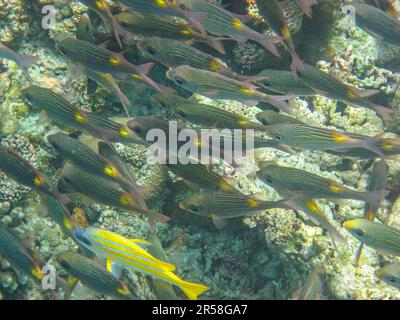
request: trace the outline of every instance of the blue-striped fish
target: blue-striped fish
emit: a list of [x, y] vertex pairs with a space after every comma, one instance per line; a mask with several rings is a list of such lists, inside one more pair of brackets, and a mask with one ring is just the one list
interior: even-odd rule
[[188, 282], [181, 279], [172, 272], [176, 269], [173, 264], [159, 260], [142, 248], [142, 246], [151, 245], [148, 241], [139, 239], [128, 239], [118, 234], [105, 230], [91, 227], [89, 228], [82, 228], [74, 231], [74, 235], [79, 242], [86, 248], [100, 257], [107, 259], [107, 270], [112, 271], [113, 263], [129, 270], [147, 274], [154, 278], [165, 281], [182, 289], [189, 299], [195, 299], [209, 288], [200, 284]]

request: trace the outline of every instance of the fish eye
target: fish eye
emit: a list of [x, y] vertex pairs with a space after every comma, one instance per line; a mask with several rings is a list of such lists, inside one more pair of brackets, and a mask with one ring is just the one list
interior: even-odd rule
[[358, 229], [356, 231], [355, 229], [355, 234], [360, 237], [364, 237], [365, 234], [362, 230]]
[[150, 54], [151, 55], [156, 55], [158, 53], [157, 50], [152, 47], [148, 46], [146, 49], [146, 52]]
[[186, 6], [184, 4], [180, 4], [179, 7], [181, 10], [186, 10]]
[[59, 262], [60, 264], [63, 268], [68, 269], [70, 268], [70, 266], [68, 262], [63, 259], [60, 261]]
[[188, 208], [189, 210], [196, 213], [199, 212], [199, 207], [198, 207], [194, 205], [190, 205]]
[[179, 77], [175, 77], [174, 80], [178, 85], [183, 86], [185, 84], [185, 80]]
[[142, 129], [140, 127], [136, 126], [132, 129], [136, 134], [140, 134], [138, 135], [142, 134]]
[[268, 176], [265, 180], [267, 183], [272, 184], [273, 184], [273, 179], [269, 177]]
[[185, 112], [181, 111], [180, 110], [177, 114], [182, 117], [185, 118], [187, 116]]
[[388, 279], [390, 283], [396, 283], [397, 281], [397, 279], [393, 277], [392, 277]]
[[282, 141], [283, 140], [282, 136], [278, 135], [274, 135], [274, 139], [279, 140], [277, 141]]

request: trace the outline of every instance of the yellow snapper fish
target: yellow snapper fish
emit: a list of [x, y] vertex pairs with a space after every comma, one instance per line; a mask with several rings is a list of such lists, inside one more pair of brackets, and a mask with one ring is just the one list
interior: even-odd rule
[[107, 270], [111, 272], [115, 272], [115, 268], [119, 266], [134, 271], [147, 274], [157, 279], [159, 279], [181, 288], [188, 298], [192, 300], [197, 300], [197, 297], [209, 289], [209, 288], [203, 285], [189, 282], [183, 280], [173, 273], [176, 267], [172, 264], [158, 260], [141, 247], [153, 245], [149, 242], [141, 239], [128, 239], [118, 234], [105, 230], [92, 227], [88, 228], [81, 228], [74, 231], [73, 234], [77, 241], [84, 247], [94, 253], [98, 256], [107, 259]]

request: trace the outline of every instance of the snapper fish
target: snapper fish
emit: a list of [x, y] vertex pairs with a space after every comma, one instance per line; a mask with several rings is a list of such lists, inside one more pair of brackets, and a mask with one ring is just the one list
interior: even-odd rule
[[389, 255], [400, 256], [400, 230], [388, 225], [371, 221], [366, 219], [358, 218], [360, 219], [348, 220], [343, 223], [344, 228], [348, 230], [351, 235], [352, 235], [367, 246], [370, 247], [383, 254]]
[[57, 43], [56, 48], [70, 61], [75, 65], [84, 67], [98, 73], [108, 73], [114, 75], [123, 75], [131, 77], [144, 83], [158, 91], [162, 92], [164, 90], [147, 75], [153, 66], [153, 63], [137, 66], [136, 66], [127, 61], [122, 55], [108, 50], [102, 47], [86, 41], [71, 38], [67, 38]]
[[250, 106], [256, 105], [260, 102], [265, 102], [274, 106], [287, 113], [291, 113], [291, 107], [283, 100], [289, 100], [292, 96], [287, 96], [269, 95], [259, 91], [257, 86], [253, 84], [233, 79], [217, 73], [205, 70], [198, 69], [187, 66], [180, 66], [174, 69], [170, 69], [167, 73], [167, 77], [171, 80], [178, 86], [183, 88], [188, 91], [208, 97], [212, 99], [231, 100], [236, 100]]
[[74, 231], [74, 235], [78, 241], [86, 248], [100, 257], [107, 259], [107, 269], [111, 272], [118, 266], [125, 268], [132, 271], [146, 274], [154, 278], [167, 282], [180, 288], [186, 295], [190, 299], [195, 301], [199, 295], [210, 289], [203, 285], [189, 282], [181, 279], [174, 272], [176, 268], [173, 264], [157, 259], [142, 247], [153, 245], [146, 240], [138, 239], [128, 239], [116, 233], [109, 231], [92, 227], [78, 229]]
[[111, 273], [97, 263], [82, 255], [71, 251], [67, 251], [57, 255], [57, 262], [66, 270], [69, 275], [68, 279], [69, 291], [72, 291], [78, 281], [97, 293], [100, 294], [113, 297], [117, 299], [132, 299], [134, 298], [127, 285], [127, 284], [118, 279]]

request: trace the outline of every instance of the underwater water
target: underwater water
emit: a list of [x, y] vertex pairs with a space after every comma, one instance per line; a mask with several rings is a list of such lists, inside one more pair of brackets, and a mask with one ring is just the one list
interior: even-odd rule
[[346, 1], [330, 0], [181, 0], [173, 1], [109, 0], [0, 0], [0, 300], [69, 300], [126, 299], [152, 300], [343, 299], [400, 299], [400, 139], [399, 135], [400, 113], [400, 4], [397, 0]]

